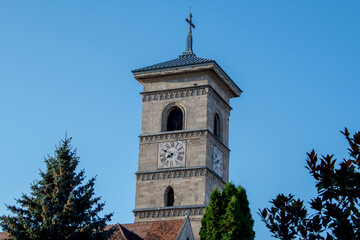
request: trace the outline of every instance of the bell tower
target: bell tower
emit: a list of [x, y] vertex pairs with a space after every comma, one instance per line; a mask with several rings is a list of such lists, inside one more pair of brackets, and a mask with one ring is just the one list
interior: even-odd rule
[[211, 192], [216, 186], [221, 191], [229, 178], [229, 131], [230, 99], [241, 95], [242, 91], [214, 60], [196, 56], [192, 49], [192, 30], [194, 26], [191, 13], [186, 20], [189, 25], [186, 50], [183, 54], [172, 60], [138, 69], [132, 71], [134, 78], [143, 85], [142, 100], [142, 127], [139, 139], [139, 153], [138, 170], [136, 174], [136, 196], [134, 213], [135, 222], [176, 219], [183, 219], [185, 215], [189, 214], [194, 235], [197, 239], [205, 207], [208, 205]]

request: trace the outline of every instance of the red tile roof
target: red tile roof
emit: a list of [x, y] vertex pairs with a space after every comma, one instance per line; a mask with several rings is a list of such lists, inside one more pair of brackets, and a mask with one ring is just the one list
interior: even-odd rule
[[[180, 231], [184, 221], [183, 219], [179, 220], [166, 220], [162, 221], [142, 222], [135, 223], [129, 224], [120, 224], [110, 225], [105, 229], [111, 229], [114, 231], [109, 240], [175, 240]], [[0, 232], [0, 240], [8, 240], [8, 232]]]
[[123, 227], [132, 232], [137, 234], [139, 236], [145, 240], [175, 240], [178, 234], [179, 233], [184, 222], [184, 218], [180, 220], [169, 220], [159, 221], [145, 222], [141, 222], [130, 224], [122, 224]]
[[9, 236], [7, 232], [0, 232], [0, 240], [7, 240]]
[[136, 234], [130, 231], [125, 228], [120, 224], [114, 224], [116, 225], [111, 225], [106, 228], [107, 229], [111, 229], [114, 231], [109, 240], [144, 240]]

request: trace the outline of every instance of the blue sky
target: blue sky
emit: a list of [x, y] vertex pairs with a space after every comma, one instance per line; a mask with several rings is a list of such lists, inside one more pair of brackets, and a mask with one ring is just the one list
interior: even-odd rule
[[256, 239], [270, 239], [270, 234], [257, 215], [258, 209], [270, 206], [268, 202], [279, 193], [292, 193], [308, 202], [315, 193], [312, 180], [305, 167], [306, 153], [314, 148], [321, 154], [334, 154], [339, 160], [347, 156], [346, 141], [339, 131], [347, 126], [351, 132], [360, 130], [360, 45], [360, 1], [307, 0], [211, 1], [44, 1], [0, 1], [0, 8], [0, 133], [0, 190], [0, 215], [7, 212], [4, 204], [14, 204], [14, 199], [29, 191], [30, 183], [39, 178], [39, 169], [44, 169], [43, 157], [53, 154], [54, 147], [67, 132], [71, 137], [80, 157], [80, 168], [85, 168], [88, 177], [97, 175], [96, 191], [106, 202], [105, 212], [115, 212], [112, 222], [128, 223], [133, 221], [135, 190], [135, 175], [138, 158], [138, 138], [141, 128], [141, 85], [132, 77], [131, 70], [175, 58], [185, 50], [187, 27], [185, 20], [191, 6], [196, 27], [194, 31], [194, 51], [197, 56], [215, 59], [244, 92], [242, 96], [230, 102], [233, 109], [230, 119], [230, 180], [246, 188], [255, 223]]

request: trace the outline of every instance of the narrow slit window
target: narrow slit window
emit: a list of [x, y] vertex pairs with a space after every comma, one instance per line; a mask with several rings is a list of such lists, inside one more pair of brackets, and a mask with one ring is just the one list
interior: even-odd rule
[[220, 119], [218, 114], [215, 114], [214, 121], [214, 135], [218, 138], [220, 139]]
[[172, 187], [168, 187], [165, 192], [165, 206], [173, 206], [174, 204], [174, 191]]

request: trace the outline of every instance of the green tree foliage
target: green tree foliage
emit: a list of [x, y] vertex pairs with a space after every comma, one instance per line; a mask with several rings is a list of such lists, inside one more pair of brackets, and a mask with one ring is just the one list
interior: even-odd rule
[[349, 144], [349, 158], [339, 162], [331, 155], [323, 156], [319, 159], [314, 150], [308, 154], [307, 163], [306, 167], [315, 180], [318, 195], [310, 201], [310, 212], [304, 205], [303, 201], [294, 199], [293, 195], [286, 196], [281, 194], [271, 201], [272, 206], [258, 211], [263, 221], [276, 238], [285, 240], [298, 238], [311, 240], [324, 239], [328, 240], [335, 239], [343, 240], [356, 239], [360, 239], [360, 178], [360, 132], [355, 133], [352, 138], [346, 128], [342, 133], [346, 138]]
[[221, 193], [216, 187], [211, 194], [209, 204], [205, 211], [200, 232], [201, 239], [212, 240], [236, 240], [234, 239], [250, 240], [254, 239], [255, 233], [253, 230], [253, 226], [254, 222], [251, 215], [246, 193], [245, 189], [240, 186], [237, 188], [231, 183], [227, 183]]
[[60, 146], [56, 148], [54, 157], [49, 156], [45, 158], [46, 168], [46, 172], [40, 171], [40, 177], [42, 178], [31, 185], [31, 191], [29, 195], [23, 194], [20, 198], [16, 200], [18, 206], [6, 206], [15, 216], [5, 216], [0, 217], [0, 224], [4, 230], [8, 232], [13, 240], [44, 240], [49, 239], [53, 240], [94, 239], [103, 239], [110, 233], [104, 230], [106, 222], [110, 221], [112, 214], [105, 215], [104, 217], [97, 216], [102, 210], [105, 204], [100, 202], [100, 197], [94, 197], [94, 186], [95, 178], [91, 178], [87, 183], [81, 184], [85, 179], [85, 172], [83, 170], [76, 174], [76, 168], [79, 163], [79, 157], [76, 156], [76, 150], [73, 151], [70, 143], [72, 138], [66, 138], [60, 142]]

